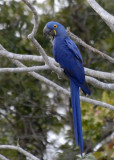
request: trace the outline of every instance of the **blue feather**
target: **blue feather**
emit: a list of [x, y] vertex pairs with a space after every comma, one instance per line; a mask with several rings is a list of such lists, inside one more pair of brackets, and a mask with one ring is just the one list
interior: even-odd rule
[[78, 48], [72, 40], [68, 37], [66, 39], [65, 37], [66, 44], [67, 42], [68, 47], [80, 61], [83, 62], [83, 60], [80, 52]]
[[[80, 104], [79, 91], [79, 87], [81, 88], [84, 93], [90, 95], [90, 91], [85, 82], [85, 74], [84, 70], [82, 57], [80, 52], [75, 44], [69, 37], [65, 29], [61, 24], [57, 22], [51, 21], [46, 24], [46, 26], [51, 31], [55, 30], [56, 33], [53, 44], [53, 55], [56, 61], [60, 64], [63, 69], [64, 67], [64, 71], [69, 78], [70, 80], [71, 95], [72, 107], [73, 120], [74, 130], [76, 142], [77, 145], [80, 146], [81, 155], [82, 155], [83, 149], [83, 141], [82, 128], [81, 113]], [[56, 28], [54, 28], [54, 26], [56, 23]]]
[[79, 86], [77, 86], [70, 78], [71, 97], [72, 105], [72, 109], [73, 119], [74, 129], [76, 144], [80, 146], [81, 154], [82, 156], [83, 148], [83, 139], [82, 128], [81, 113], [80, 105], [79, 92]]

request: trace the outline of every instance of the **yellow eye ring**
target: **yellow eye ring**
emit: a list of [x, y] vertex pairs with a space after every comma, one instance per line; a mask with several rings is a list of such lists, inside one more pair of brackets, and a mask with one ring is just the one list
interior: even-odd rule
[[56, 23], [54, 26], [53, 24], [54, 28], [58, 28], [57, 27]]

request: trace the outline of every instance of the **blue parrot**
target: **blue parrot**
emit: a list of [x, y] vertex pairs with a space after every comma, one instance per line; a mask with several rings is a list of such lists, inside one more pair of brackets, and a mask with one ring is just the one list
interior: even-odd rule
[[65, 74], [69, 77], [70, 81], [71, 97], [72, 106], [73, 122], [76, 145], [80, 147], [81, 154], [82, 156], [83, 150], [83, 137], [82, 128], [81, 113], [80, 104], [79, 91], [79, 87], [81, 88], [84, 93], [90, 95], [90, 91], [85, 82], [85, 74], [84, 70], [82, 57], [80, 52], [77, 46], [76, 45], [69, 37], [64, 26], [57, 22], [51, 21], [45, 25], [45, 26], [43, 30], [45, 36], [52, 36], [53, 38], [53, 55], [55, 59], [60, 65], [64, 70]]

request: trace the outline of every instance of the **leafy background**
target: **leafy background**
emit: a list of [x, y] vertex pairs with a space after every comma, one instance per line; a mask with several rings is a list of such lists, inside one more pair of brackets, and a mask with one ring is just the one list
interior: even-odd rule
[[[18, 144], [25, 149], [37, 156], [42, 160], [49, 160], [53, 159], [58, 160], [71, 160], [80, 159], [79, 156], [80, 152], [75, 143], [72, 124], [72, 112], [70, 99], [64, 95], [58, 92], [53, 88], [31, 77], [26, 73], [9, 73], [5, 74], [1, 73], [0, 80], [1, 87], [0, 88], [0, 144], [7, 144], [16, 145]], [[31, 2], [36, 6], [39, 13], [40, 20], [38, 32], [36, 36], [37, 39], [51, 57], [52, 55], [52, 46], [43, 36], [42, 30], [45, 24], [50, 20], [58, 21], [66, 27], [70, 26], [72, 32], [80, 37], [87, 43], [106, 53], [112, 57], [114, 54], [114, 37], [107, 25], [102, 20], [85, 1], [77, 0], [66, 0], [65, 2], [62, 0], [45, 0], [43, 4], [35, 0]], [[33, 25], [32, 14], [23, 2], [11, 0], [12, 1], [0, 0], [0, 43], [8, 50], [15, 53], [38, 55], [40, 54], [38, 52], [27, 38], [27, 35], [31, 32]], [[85, 159], [92, 160], [96, 159], [99, 160], [114, 160], [114, 139], [104, 143], [97, 151], [94, 151], [96, 145], [104, 140], [114, 132], [114, 115], [112, 111], [101, 107], [81, 102], [82, 118], [83, 127], [84, 149], [86, 155]], [[84, 60], [84, 66], [97, 70], [112, 72], [113, 68], [112, 64], [98, 56], [97, 56], [81, 46], [78, 45]], [[106, 91], [93, 87], [95, 86], [90, 85], [92, 93], [91, 98], [106, 102], [114, 105], [114, 91]], [[45, 71], [40, 73], [64, 87], [69, 89], [69, 82], [63, 79], [59, 80], [55, 73]], [[0, 153], [14, 160], [23, 160], [27, 158], [15, 151], [5, 150], [1, 150]], [[112, 1], [106, 1], [108, 0], [101, 1], [97, 1], [108, 11], [113, 15], [113, 5]], [[0, 57], [0, 67], [16, 67], [7, 58]], [[26, 62], [27, 66], [36, 65], [39, 63]]]

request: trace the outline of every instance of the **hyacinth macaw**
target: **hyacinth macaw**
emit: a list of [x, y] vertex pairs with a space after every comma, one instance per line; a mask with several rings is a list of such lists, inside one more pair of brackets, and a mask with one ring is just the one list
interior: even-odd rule
[[79, 87], [81, 88], [84, 93], [90, 95], [90, 91], [85, 83], [85, 74], [83, 66], [83, 62], [81, 54], [76, 45], [69, 37], [64, 27], [64, 26], [57, 22], [51, 21], [46, 24], [43, 31], [45, 36], [53, 36], [54, 40], [53, 41], [53, 55], [55, 59], [60, 65], [64, 70], [65, 74], [69, 77], [70, 81], [71, 97], [72, 107], [73, 121], [74, 131], [76, 143], [77, 146], [80, 146], [81, 156], [83, 152], [83, 137], [82, 128], [81, 113], [80, 104], [79, 91]]

